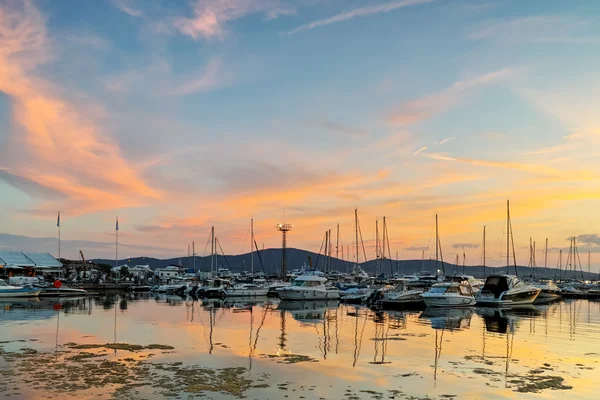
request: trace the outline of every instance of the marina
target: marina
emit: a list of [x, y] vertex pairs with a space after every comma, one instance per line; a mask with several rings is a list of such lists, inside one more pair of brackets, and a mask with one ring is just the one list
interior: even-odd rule
[[[198, 396], [217, 399], [234, 398], [349, 399], [408, 398], [414, 399], [437, 398], [533, 398], [561, 396], [577, 399], [594, 398], [597, 388], [595, 376], [600, 365], [600, 355], [595, 351], [600, 330], [600, 302], [587, 300], [566, 300], [544, 305], [530, 305], [523, 308], [428, 308], [423, 311], [380, 311], [330, 300], [284, 302], [263, 297], [195, 300], [178, 296], [142, 293], [128, 293], [100, 297], [0, 300], [0, 365], [3, 371], [0, 382], [6, 396], [12, 398], [62, 398], [72, 396], [80, 398], [192, 398]], [[459, 384], [467, 378], [469, 385]]]

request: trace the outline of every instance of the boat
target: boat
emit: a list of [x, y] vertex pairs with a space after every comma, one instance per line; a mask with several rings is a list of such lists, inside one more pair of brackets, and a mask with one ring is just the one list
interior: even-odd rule
[[548, 280], [549, 281], [539, 281], [531, 285], [541, 290], [538, 296], [535, 301], [535, 303], [541, 303], [554, 301], [559, 299], [562, 297], [560, 288], [552, 281]]
[[273, 281], [269, 282], [267, 296], [272, 297], [278, 297], [277, 290], [280, 288], [289, 286], [291, 284], [288, 282], [284, 282], [280, 280], [276, 280], [278, 281]]
[[0, 279], [0, 298], [28, 297], [36, 297], [40, 294], [41, 290], [40, 288], [35, 288], [31, 286], [16, 286], [8, 285], [5, 281]]
[[324, 284], [327, 280], [325, 277], [317, 275], [308, 274], [297, 277], [290, 286], [284, 287], [277, 289], [277, 293], [282, 300], [337, 300], [341, 297], [338, 288], [327, 288]]
[[87, 290], [61, 286], [61, 288], [49, 287], [36, 287], [42, 290], [39, 294], [40, 297], [70, 297], [84, 296], [87, 294]]
[[506, 306], [532, 304], [542, 290], [531, 285], [526, 284], [515, 275], [501, 274], [497, 274], [488, 276], [484, 285], [480, 292], [475, 296], [477, 306]]
[[475, 298], [471, 286], [466, 282], [459, 282], [451, 281], [449, 282], [443, 282], [434, 284], [428, 291], [421, 294], [426, 306], [431, 307], [467, 307], [475, 305]]
[[541, 290], [524, 282], [515, 275], [509, 275], [508, 272], [510, 261], [511, 248], [510, 244], [513, 242], [512, 248], [515, 271], [517, 273], [517, 263], [514, 254], [514, 245], [512, 231], [512, 225], [510, 215], [510, 201], [507, 201], [507, 222], [506, 230], [507, 234], [506, 251], [506, 274], [494, 274], [488, 276], [482, 289], [475, 296], [478, 306], [508, 306], [532, 304], [538, 296]]
[[264, 296], [268, 296], [269, 288], [263, 285], [254, 283], [239, 283], [231, 286], [225, 289], [226, 295], [229, 297], [241, 297]]
[[424, 291], [417, 289], [409, 289], [408, 286], [410, 281], [403, 279], [398, 279], [394, 288], [389, 290], [383, 289], [378, 290], [374, 296], [378, 298], [376, 302], [378, 307], [384, 309], [400, 309], [417, 307], [421, 307], [424, 305], [424, 301], [421, 295]]
[[340, 301], [350, 304], [361, 304], [367, 300], [375, 290], [367, 287], [363, 288], [350, 288], [344, 291], [340, 295]]
[[461, 282], [466, 281], [471, 287], [474, 294], [480, 291], [484, 284], [484, 281], [476, 278], [471, 275], [460, 274], [456, 274], [447, 277], [448, 280], [456, 282]]

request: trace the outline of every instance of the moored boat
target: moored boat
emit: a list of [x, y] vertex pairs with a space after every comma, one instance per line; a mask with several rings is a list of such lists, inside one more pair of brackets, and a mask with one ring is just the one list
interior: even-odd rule
[[340, 294], [338, 288], [327, 288], [324, 284], [327, 280], [325, 277], [311, 274], [297, 277], [291, 285], [277, 289], [277, 293], [282, 300], [336, 300], [340, 298]]
[[499, 274], [488, 276], [484, 285], [480, 292], [475, 297], [478, 306], [506, 306], [532, 304], [538, 296], [541, 291], [539, 288], [526, 284], [515, 275]]
[[430, 290], [421, 294], [421, 295], [427, 307], [465, 307], [472, 306], [476, 303], [471, 286], [465, 282], [457, 282], [451, 281], [449, 282], [442, 282], [433, 285]]
[[28, 297], [36, 297], [41, 293], [41, 289], [28, 286], [16, 286], [8, 285], [5, 281], [0, 279], [0, 298]]

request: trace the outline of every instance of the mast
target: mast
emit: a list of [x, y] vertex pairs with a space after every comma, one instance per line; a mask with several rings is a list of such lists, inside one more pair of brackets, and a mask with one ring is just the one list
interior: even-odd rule
[[328, 259], [328, 272], [331, 272], [331, 268], [332, 248], [331, 233], [331, 229], [329, 229], [328, 232], [328, 237], [329, 245], [328, 250], [329, 254]]
[[536, 243], [537, 242], [533, 241], [533, 257], [532, 272], [532, 276], [535, 277], [535, 273], [536, 259]]
[[327, 229], [325, 232], [324, 255], [324, 272], [327, 272], [328, 260], [328, 247], [329, 233]]
[[484, 274], [484, 278], [486, 275], [486, 227], [484, 224], [483, 233], [483, 260]]
[[506, 271], [507, 275], [509, 272], [509, 268], [510, 260], [509, 262], [510, 252], [510, 215], [509, 200], [507, 200], [507, 239], [506, 260]]
[[192, 249], [193, 265], [194, 271], [196, 275], [196, 257], [195, 248], [195, 244], [194, 240], [192, 244]]
[[[337, 224], [336, 235], [336, 264], [339, 271], [339, 242], [340, 236], [339, 227], [339, 223]], [[342, 249], [342, 259], [343, 257], [343, 247]]]
[[466, 258], [465, 249], [463, 246], [463, 275], [467, 274], [466, 273]]
[[211, 276], [212, 278], [214, 267], [214, 255], [215, 249], [214, 230], [214, 226], [212, 226], [211, 229]]
[[254, 258], [253, 260], [254, 241], [254, 237], [253, 222], [253, 218], [251, 218], [251, 275], [253, 280], [253, 273], [254, 267], [253, 269], [253, 264]]
[[357, 210], [355, 207], [355, 223], [356, 245], [356, 264], [357, 268], [359, 264], [359, 259], [358, 232], [358, 221]]
[[[60, 264], [61, 254], [61, 241], [60, 222], [60, 211], [58, 211], [57, 221], [58, 237], [58, 260]], [[59, 278], [61, 277], [62, 267], [60, 267], [59, 270]]]
[[439, 241], [438, 222], [438, 214], [436, 214], [435, 217], [435, 221], [436, 239], [436, 269], [438, 265], [439, 254], [438, 256], [439, 248]]
[[548, 247], [548, 238], [546, 238], [545, 245], [545, 253], [544, 270], [544, 274], [547, 278], [547, 265]]
[[376, 254], [376, 275], [379, 275], [380, 263], [380, 251], [379, 246], [380, 248], [379, 241], [379, 232], [378, 221], [376, 218], [376, 250], [375, 248]]
[[[591, 275], [591, 255], [591, 251], [588, 251], [588, 274]], [[590, 280], [591, 278], [591, 277], [590, 275]]]
[[533, 252], [532, 237], [530, 237], [530, 249], [529, 247], [530, 253], [529, 266], [530, 266], [532, 278], [533, 276]]

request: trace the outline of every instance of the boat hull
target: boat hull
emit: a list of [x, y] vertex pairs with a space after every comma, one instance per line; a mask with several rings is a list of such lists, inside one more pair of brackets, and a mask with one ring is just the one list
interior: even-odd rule
[[56, 288], [44, 288], [39, 295], [41, 297], [63, 297], [80, 296], [84, 296], [88, 293], [83, 289], [65, 288], [58, 289]]
[[534, 289], [530, 290], [525, 290], [513, 293], [504, 293], [498, 298], [491, 296], [480, 296], [476, 297], [476, 304], [480, 306], [504, 306], [523, 305], [532, 304], [536, 299], [540, 293], [540, 289]]
[[427, 307], [469, 307], [475, 305], [476, 301], [473, 296], [458, 296], [430, 295], [425, 293], [421, 295], [424, 302]]
[[232, 289], [226, 289], [226, 293], [228, 297], [248, 297], [267, 296], [269, 289], [267, 288], [240, 289], [234, 288]]
[[31, 288], [27, 288], [23, 287], [23, 288], [3, 290], [0, 290], [0, 298], [12, 298], [33, 297], [38, 297], [42, 289]]
[[279, 297], [283, 300], [296, 300], [300, 301], [315, 300], [337, 300], [341, 297], [338, 291], [328, 290], [324, 291], [312, 290], [289, 290], [283, 289], [277, 291]]

